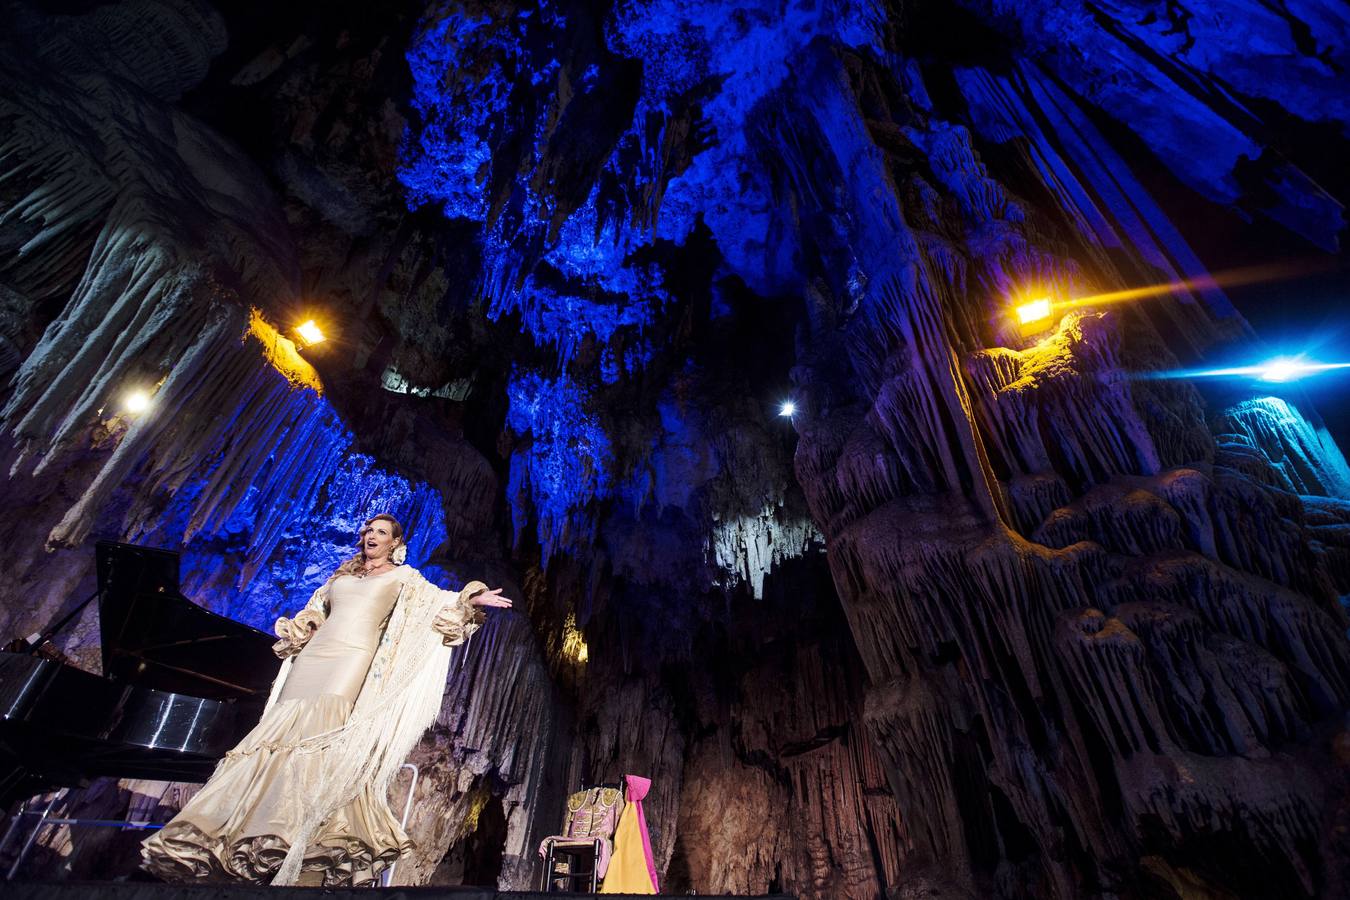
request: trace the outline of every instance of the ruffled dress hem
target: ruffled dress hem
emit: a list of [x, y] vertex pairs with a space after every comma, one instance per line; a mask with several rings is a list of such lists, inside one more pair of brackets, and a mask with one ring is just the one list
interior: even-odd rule
[[[269, 884], [291, 846], [287, 840], [277, 835], [255, 835], [231, 841], [209, 833], [179, 818], [148, 840], [156, 846], [144, 850], [142, 869], [167, 882], [190, 882], [240, 880], [260, 884]], [[355, 836], [327, 835], [308, 850], [302, 866], [303, 872], [323, 872], [322, 887], [364, 887], [377, 885], [384, 871], [414, 847], [410, 840], [400, 846], [376, 849]]]

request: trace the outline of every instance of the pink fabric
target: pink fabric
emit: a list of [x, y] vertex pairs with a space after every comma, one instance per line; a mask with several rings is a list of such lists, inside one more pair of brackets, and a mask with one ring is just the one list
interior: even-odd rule
[[651, 783], [650, 779], [632, 775], [625, 775], [627, 790], [626, 799], [635, 806], [641, 835], [646, 866], [650, 875], [653, 889], [659, 892], [658, 878], [642, 803], [650, 788]]

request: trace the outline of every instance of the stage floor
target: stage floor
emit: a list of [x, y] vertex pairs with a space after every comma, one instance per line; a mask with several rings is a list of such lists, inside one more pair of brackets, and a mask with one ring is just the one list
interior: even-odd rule
[[[265, 897], [280, 900], [298, 900], [315, 897], [396, 899], [404, 897], [419, 900], [499, 900], [555, 900], [568, 894], [556, 893], [498, 891], [485, 888], [461, 887], [322, 888], [214, 885], [189, 886], [144, 882], [14, 882], [0, 883], [0, 894], [8, 900], [84, 900], [97, 897], [101, 900], [228, 900], [232, 898]], [[786, 894], [757, 895], [758, 900], [796, 900], [795, 896]], [[733, 895], [697, 895], [704, 900], [720, 900]], [[605, 895], [621, 898], [641, 895]]]

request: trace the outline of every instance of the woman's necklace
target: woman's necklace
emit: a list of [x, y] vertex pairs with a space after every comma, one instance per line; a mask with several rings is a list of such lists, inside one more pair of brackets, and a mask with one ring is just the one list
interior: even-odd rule
[[360, 574], [360, 577], [366, 577], [378, 574], [382, 574], [382, 572], [392, 568], [392, 566], [385, 561], [375, 567], [363, 568]]

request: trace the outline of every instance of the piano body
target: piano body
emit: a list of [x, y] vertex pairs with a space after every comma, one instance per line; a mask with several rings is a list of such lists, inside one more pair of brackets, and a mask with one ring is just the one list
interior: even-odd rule
[[97, 776], [156, 779], [205, 782], [219, 759], [257, 722], [279, 663], [271, 650], [274, 637], [196, 606], [178, 591], [178, 553], [103, 541], [96, 548], [104, 676], [96, 675], [48, 658], [0, 651], [0, 805], [58, 787], [78, 786]]

